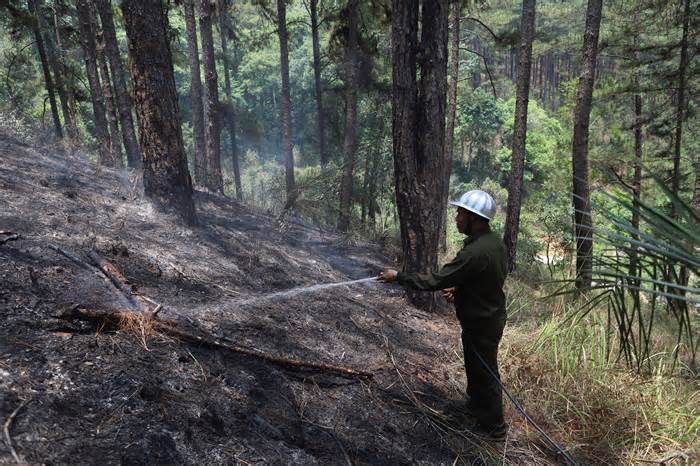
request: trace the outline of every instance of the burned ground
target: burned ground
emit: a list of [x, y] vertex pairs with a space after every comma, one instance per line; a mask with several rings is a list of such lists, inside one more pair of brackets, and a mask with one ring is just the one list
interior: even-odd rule
[[[549, 458], [532, 456], [535, 449], [519, 445], [517, 433], [512, 433], [505, 444], [490, 446], [473, 438], [464, 428], [469, 421], [441, 414], [460, 398], [464, 384], [456, 319], [451, 314], [429, 315], [408, 305], [400, 288], [374, 283], [346, 286], [279, 299], [254, 299], [265, 294], [302, 286], [365, 278], [391, 262], [375, 244], [350, 244], [341, 237], [294, 219], [282, 221], [222, 196], [196, 192], [199, 226], [189, 228], [154, 210], [142, 199], [137, 180], [131, 173], [100, 168], [80, 156], [33, 149], [1, 137], [0, 146], [0, 229], [20, 234], [20, 239], [0, 245], [0, 416], [8, 426], [11, 444], [24, 462], [53, 464], [96, 463], [102, 464], [201, 463], [387, 464], [477, 462], [541, 463]], [[174, 320], [188, 331], [211, 335], [276, 356], [361, 369], [375, 374], [371, 380], [271, 364], [250, 356], [190, 344], [157, 332], [143, 335], [136, 329], [113, 330], [57, 317], [78, 306], [105, 311], [128, 307], [128, 302], [98, 275], [48, 248], [53, 244], [86, 260], [91, 249], [120, 268], [139, 292], [164, 306], [160, 318]], [[0, 442], [0, 462], [14, 461], [7, 441]]]

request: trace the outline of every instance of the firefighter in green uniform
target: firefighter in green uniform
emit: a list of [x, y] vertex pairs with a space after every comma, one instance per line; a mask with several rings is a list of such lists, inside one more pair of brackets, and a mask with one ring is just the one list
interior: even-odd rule
[[496, 210], [495, 200], [487, 193], [479, 190], [472, 190], [462, 195], [460, 199], [449, 204], [457, 206], [456, 224], [459, 232], [468, 235], [456, 257], [437, 272], [417, 273], [406, 273], [386, 268], [378, 278], [385, 282], [397, 282], [403, 286], [418, 290], [433, 291], [442, 290], [446, 299], [455, 305], [456, 313], [462, 328], [462, 340], [467, 381], [467, 397], [466, 412], [476, 419], [478, 432], [495, 439], [505, 437], [506, 427], [504, 423], [501, 388], [495, 377], [499, 377], [497, 358], [498, 346], [501, 339], [506, 319], [505, 298], [503, 287], [507, 272], [505, 248], [500, 238], [491, 231], [489, 223]]

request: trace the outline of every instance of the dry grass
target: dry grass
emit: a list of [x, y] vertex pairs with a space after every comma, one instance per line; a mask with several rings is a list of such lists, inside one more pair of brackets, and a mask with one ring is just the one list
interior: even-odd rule
[[148, 344], [149, 340], [157, 337], [161, 341], [164, 339], [171, 341], [173, 339], [163, 332], [161, 330], [165, 323], [156, 319], [150, 314], [142, 314], [131, 312], [124, 312], [119, 314], [119, 321], [117, 325], [119, 331], [133, 336], [137, 338], [140, 344], [145, 350], [149, 351]]
[[[655, 370], [653, 374], [639, 375], [614, 362], [617, 349], [606, 333], [604, 310], [596, 310], [580, 322], [565, 321], [565, 317], [574, 309], [562, 300], [555, 303], [548, 303], [551, 314], [536, 326], [531, 321], [509, 326], [501, 348], [502, 375], [505, 383], [544, 429], [582, 464], [637, 464], [641, 463], [696, 464], [700, 461], [700, 385], [697, 375], [683, 376], [668, 373], [670, 354], [659, 351], [655, 353]], [[532, 442], [541, 441], [538, 434], [511, 405], [506, 408], [512, 426], [526, 433]]]

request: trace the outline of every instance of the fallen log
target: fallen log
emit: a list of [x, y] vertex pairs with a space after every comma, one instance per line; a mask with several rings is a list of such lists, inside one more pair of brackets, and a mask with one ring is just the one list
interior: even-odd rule
[[135, 291], [129, 281], [119, 269], [113, 264], [100, 256], [94, 250], [87, 253], [93, 263], [104, 275], [108, 277], [114, 286], [138, 309], [145, 313], [150, 313], [149, 301]]
[[143, 312], [144, 308], [140, 304], [131, 297], [131, 292], [126, 293], [117, 285], [112, 277], [99, 268], [81, 259], [74, 254], [53, 244], [48, 244], [49, 248], [69, 259], [81, 267], [94, 273], [104, 281], [109, 287], [114, 288], [116, 292], [125, 297], [128, 303], [136, 310]]
[[269, 363], [290, 368], [313, 370], [349, 377], [373, 378], [372, 373], [336, 365], [310, 362], [271, 355], [255, 349], [247, 348], [227, 343], [221, 339], [211, 335], [201, 336], [178, 329], [176, 321], [157, 319], [153, 313], [143, 314], [128, 310], [114, 310], [106, 311], [75, 307], [65, 314], [57, 317], [64, 319], [79, 319], [97, 322], [102, 329], [106, 325], [110, 328], [120, 328], [126, 321], [131, 323], [140, 321], [144, 324], [149, 326], [154, 331], [187, 342], [211, 348], [225, 350], [240, 354], [257, 358]]
[[[197, 335], [177, 329], [175, 321], [158, 319], [157, 315], [162, 309], [162, 305], [132, 290], [127, 278], [123, 274], [115, 265], [99, 256], [94, 250], [88, 254], [96, 268], [122, 293], [130, 300], [141, 313], [125, 310], [102, 311], [89, 309], [75, 308], [64, 317], [73, 318], [79, 316], [85, 319], [94, 320], [121, 326], [123, 322], [133, 322], [138, 318], [142, 324], [147, 323], [156, 331], [191, 343], [195, 343], [212, 348], [229, 350], [236, 353], [258, 358], [272, 364], [294, 368], [307, 369], [328, 372], [347, 377], [354, 377], [373, 378], [372, 373], [329, 364], [315, 363], [269, 355], [261, 351], [242, 347], [224, 342], [222, 338]], [[51, 248], [80, 264], [92, 268], [92, 266], [71, 254], [51, 244]], [[148, 302], [155, 304], [155, 309], [151, 313]]]

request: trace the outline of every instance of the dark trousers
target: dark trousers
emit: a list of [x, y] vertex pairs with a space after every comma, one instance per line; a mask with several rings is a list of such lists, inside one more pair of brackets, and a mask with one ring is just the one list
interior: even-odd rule
[[467, 393], [469, 397], [469, 408], [479, 424], [486, 428], [498, 427], [504, 423], [502, 397], [502, 392], [500, 386], [491, 373], [484, 367], [484, 363], [488, 366], [493, 374], [500, 379], [497, 360], [498, 348], [503, 332], [505, 318], [492, 319], [467, 322], [462, 322], [462, 340], [467, 381]]

